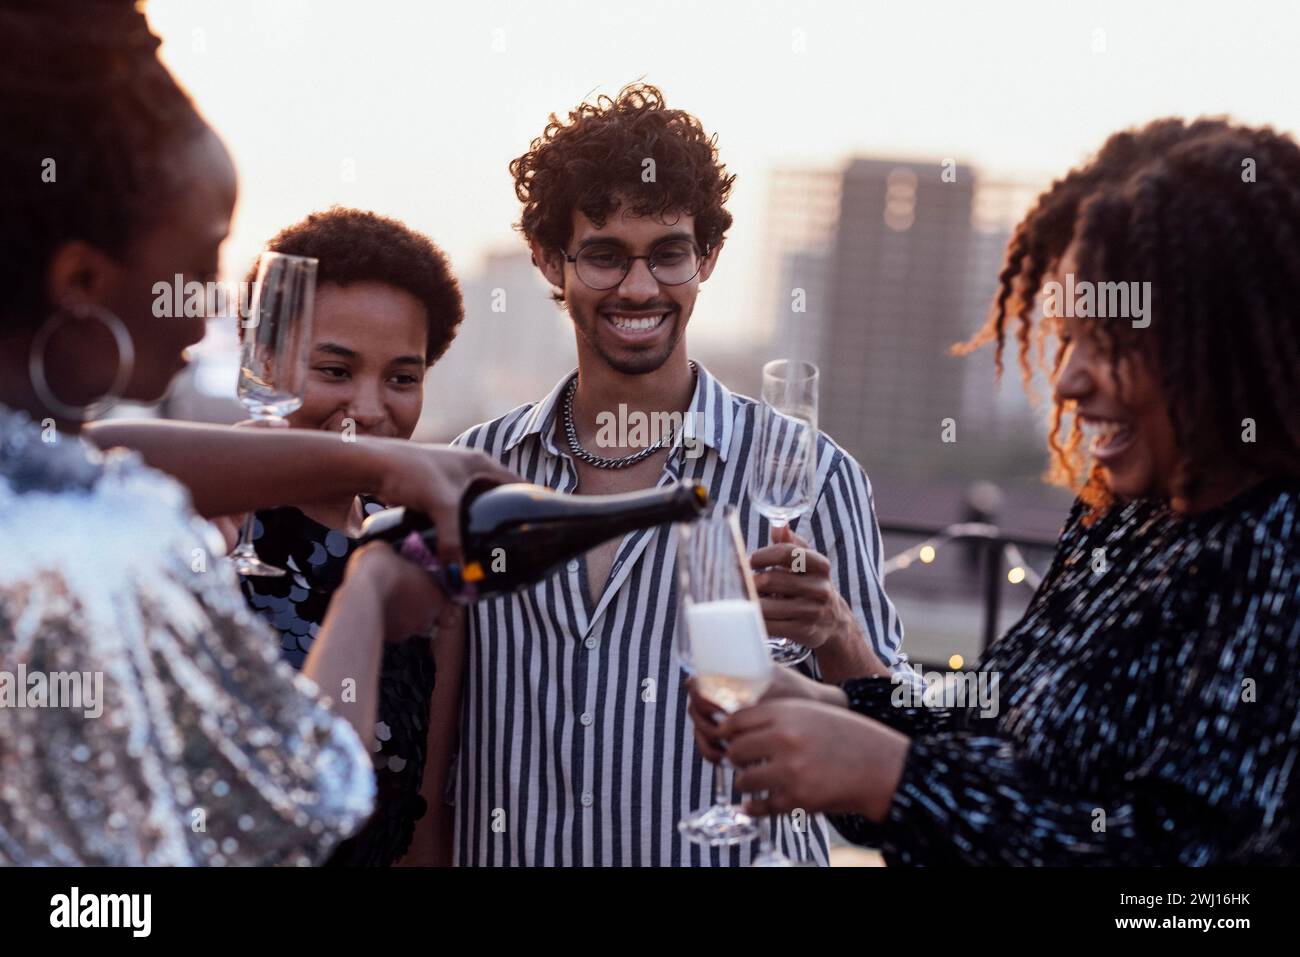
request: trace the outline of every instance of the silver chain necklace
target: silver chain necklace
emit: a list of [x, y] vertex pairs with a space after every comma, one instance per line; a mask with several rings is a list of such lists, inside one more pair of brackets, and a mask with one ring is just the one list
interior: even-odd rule
[[[569, 447], [575, 456], [582, 461], [600, 469], [620, 469], [629, 467], [638, 463], [672, 442], [677, 433], [669, 432], [657, 443], [623, 457], [613, 458], [596, 455], [585, 449], [580, 443], [574, 421], [572, 406], [579, 378], [575, 376], [566, 390], [563, 401], [564, 426]], [[694, 376], [698, 379], [698, 367], [692, 359], [689, 364]]]

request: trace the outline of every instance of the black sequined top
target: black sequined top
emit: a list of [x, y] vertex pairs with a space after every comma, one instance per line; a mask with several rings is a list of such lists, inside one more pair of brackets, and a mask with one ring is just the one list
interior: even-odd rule
[[[435, 681], [435, 669], [428, 636], [413, 636], [404, 642], [385, 644], [381, 668], [376, 739], [371, 745], [377, 781], [376, 812], [359, 832], [340, 844], [324, 866], [387, 866], [396, 862], [410, 846], [416, 821], [426, 812], [426, 803], [419, 793], [425, 766], [430, 703]], [[330, 597], [341, 582], [346, 562], [356, 543], [341, 532], [323, 526], [291, 506], [256, 513], [252, 539], [259, 558], [289, 571], [285, 577], [245, 577], [241, 583], [248, 604], [268, 621], [280, 637], [282, 656], [295, 668], [301, 668], [327, 610]], [[363, 506], [367, 515], [384, 508], [378, 501], [363, 496]]]
[[974, 670], [999, 679], [996, 716], [979, 717], [980, 707], [910, 707], [888, 678], [846, 682], [852, 709], [891, 725], [914, 739], [887, 819], [878, 826], [857, 817], [831, 817], [849, 839], [879, 845], [890, 864], [1185, 865], [1300, 862], [1300, 481], [1278, 479], [1258, 486], [1220, 508], [1185, 519], [1150, 501], [1117, 506], [1089, 528], [1082, 524], [1083, 507], [1075, 504], [1050, 567], [1021, 621], [989, 649]]

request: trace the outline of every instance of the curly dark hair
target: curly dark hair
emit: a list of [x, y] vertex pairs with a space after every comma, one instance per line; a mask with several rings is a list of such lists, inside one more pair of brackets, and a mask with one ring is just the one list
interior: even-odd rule
[[[431, 365], [446, 353], [465, 315], [461, 290], [443, 251], [425, 236], [413, 230], [400, 221], [371, 212], [338, 206], [308, 215], [305, 219], [281, 231], [267, 244], [267, 251], [317, 258], [317, 283], [332, 283], [343, 286], [366, 281], [388, 285], [411, 294], [424, 306], [428, 325], [427, 365]], [[256, 263], [246, 279], [251, 283], [256, 276]], [[241, 338], [244, 326], [239, 324]]]
[[6, 41], [0, 63], [0, 290], [0, 316], [33, 327], [48, 313], [46, 278], [51, 255], [64, 243], [80, 239], [120, 259], [130, 243], [154, 223], [151, 211], [169, 186], [167, 162], [177, 146], [207, 129], [203, 119], [156, 55], [159, 44], [134, 0], [0, 0], [0, 34]]
[[[999, 377], [1008, 323], [1014, 321], [1022, 376], [1028, 390], [1033, 368], [1032, 351], [1054, 377], [1066, 353], [1059, 345], [1050, 361], [1045, 358], [1047, 334], [1055, 331], [1056, 321], [1035, 321], [1035, 299], [1075, 239], [1079, 273], [1095, 281], [1149, 280], [1154, 294], [1150, 328], [1098, 321], [1093, 324], [1113, 360], [1130, 351], [1147, 359], [1157, 371], [1183, 465], [1180, 493], [1193, 499], [1225, 461], [1259, 477], [1300, 475], [1300, 419], [1295, 414], [1300, 378], [1300, 148], [1292, 138], [1267, 128], [1244, 128], [1222, 118], [1166, 119], [1110, 136], [1096, 156], [1047, 188], [1016, 228], [1008, 246], [997, 292], [986, 324], [972, 339], [953, 348], [960, 355], [993, 341]], [[1112, 501], [1097, 468], [1086, 471], [1080, 422], [1072, 420], [1067, 437], [1060, 433], [1074, 403], [1053, 403], [1050, 422], [1051, 480], [1078, 490], [1096, 515]], [[1244, 418], [1256, 422], [1256, 442], [1240, 441]]]
[[[635, 214], [661, 217], [676, 210], [694, 215], [696, 241], [706, 253], [722, 242], [733, 218], [725, 208], [735, 177], [719, 162], [716, 141], [692, 114], [668, 108], [660, 91], [652, 85], [637, 83], [623, 87], [613, 99], [605, 94], [570, 111], [565, 121], [552, 112], [542, 135], [531, 142], [529, 151], [509, 164], [517, 196], [525, 205], [517, 229], [546, 249], [564, 249], [572, 236], [572, 213], [577, 210], [602, 227], [607, 216], [625, 202]], [[654, 159], [654, 181], [643, 179], [646, 159]]]

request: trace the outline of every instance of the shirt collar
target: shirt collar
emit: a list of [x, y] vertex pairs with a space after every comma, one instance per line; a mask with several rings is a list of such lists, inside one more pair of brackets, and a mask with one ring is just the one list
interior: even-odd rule
[[555, 425], [559, 418], [561, 401], [565, 390], [576, 375], [578, 370], [574, 369], [560, 380], [546, 396], [516, 422], [504, 446], [504, 451], [511, 451], [529, 436], [537, 436], [541, 438], [546, 449], [555, 456], [560, 454], [554, 443]]
[[[684, 423], [684, 431], [688, 440], [701, 442], [713, 451], [725, 462], [730, 446], [733, 428], [733, 394], [700, 363], [696, 362], [699, 372], [695, 390]], [[577, 373], [576, 368], [561, 379], [550, 392], [516, 423], [505, 445], [505, 451], [512, 450], [530, 436], [538, 436], [548, 452], [557, 456], [561, 454], [555, 442], [564, 392]]]

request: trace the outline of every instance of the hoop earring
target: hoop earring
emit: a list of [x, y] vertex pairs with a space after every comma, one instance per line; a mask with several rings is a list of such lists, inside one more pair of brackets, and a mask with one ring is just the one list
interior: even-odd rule
[[[76, 311], [62, 307], [46, 320], [33, 340], [29, 357], [29, 376], [35, 392], [46, 408], [67, 420], [82, 422], [108, 411], [120, 400], [133, 372], [134, 364], [134, 345], [129, 333], [121, 319], [105, 308], [89, 304], [81, 304]], [[69, 317], [77, 322], [94, 318], [106, 326], [114, 337], [118, 354], [118, 366], [116, 375], [107, 392], [97, 400], [84, 406], [76, 406], [65, 403], [54, 395], [46, 378], [44, 353], [49, 340], [60, 323], [56, 321], [59, 317]]]

